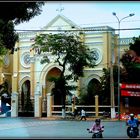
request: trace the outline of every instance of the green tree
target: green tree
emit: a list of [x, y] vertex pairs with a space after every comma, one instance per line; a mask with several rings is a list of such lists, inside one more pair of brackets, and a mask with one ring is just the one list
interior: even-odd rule
[[9, 86], [7, 81], [3, 81], [5, 82], [1, 84], [0, 87], [0, 97], [3, 93], [7, 93], [9, 96], [10, 94], [8, 90], [8, 88]]
[[129, 50], [128, 50], [122, 55], [121, 60], [122, 63], [124, 68], [124, 76], [122, 77], [122, 81], [126, 83], [140, 83], [140, 73], [139, 75], [140, 71], [140, 47], [139, 49], [140, 41], [140, 36], [138, 37], [133, 37], [133, 42], [129, 44], [130, 46], [129, 45]]
[[[35, 16], [39, 15], [41, 12], [41, 6], [45, 3], [43, 2], [1, 2], [0, 5], [0, 65], [2, 64], [4, 55], [9, 52], [12, 53], [14, 53], [14, 47], [17, 40], [18, 42], [18, 35], [15, 31], [14, 26], [23, 22], [28, 21]], [[6, 87], [5, 88], [3, 83], [1, 86], [0, 84], [0, 89], [2, 88], [3, 90], [3, 87], [5, 91]]]
[[[99, 79], [101, 79], [101, 85], [102, 87], [100, 91], [99, 99], [101, 104], [106, 105], [110, 105], [111, 101], [111, 90], [110, 85], [111, 87], [110, 82], [110, 68], [106, 69], [105, 67], [103, 70], [103, 76]], [[118, 102], [117, 100], [118, 94], [117, 95], [118, 91], [118, 67], [117, 65], [113, 65], [113, 71], [114, 87], [115, 102], [116, 106]], [[122, 67], [120, 70], [120, 74], [122, 75]]]
[[15, 42], [18, 40], [18, 36], [14, 30], [14, 25], [12, 21], [10, 21], [7, 23], [1, 19], [0, 20], [0, 31], [1, 29], [0, 36], [0, 54], [1, 56], [6, 54], [8, 50], [12, 50], [11, 51], [12, 54], [14, 50]]
[[15, 44], [18, 39], [18, 34], [15, 32], [14, 27], [16, 25], [26, 21], [26, 22], [28, 21], [35, 16], [40, 14], [41, 13], [41, 9], [39, 8], [45, 3], [43, 2], [1, 2], [0, 5], [0, 39], [0, 55], [4, 53], [5, 55], [6, 49], [11, 50], [11, 54], [12, 53], [14, 52], [14, 48]]
[[44, 2], [18, 2], [14, 1], [16, 2], [1, 2], [0, 5], [0, 19], [1, 19], [6, 22], [12, 21], [16, 24], [18, 24], [22, 22], [28, 21], [35, 16], [39, 15], [40, 14], [42, 10], [40, 8], [43, 4], [44, 6]]
[[79, 97], [79, 104], [84, 105], [94, 105], [95, 103], [95, 98], [94, 100], [95, 95], [100, 95], [101, 89], [101, 83], [96, 79], [92, 79], [89, 83], [87, 87], [88, 88], [85, 88], [81, 89]]
[[133, 37], [133, 42], [128, 45], [130, 45], [129, 49], [135, 51], [138, 57], [139, 55], [140, 57], [140, 51], [139, 47], [140, 43], [140, 36], [138, 37]]
[[100, 92], [102, 96], [101, 95], [102, 101], [101, 105], [102, 104], [104, 104], [109, 105], [110, 103], [110, 69], [105, 69], [104, 67], [103, 72], [103, 76], [99, 79], [101, 79], [101, 83], [102, 87], [101, 92]]
[[[35, 43], [33, 45], [34, 48], [38, 48], [42, 51], [40, 52], [45, 52], [42, 61], [41, 59], [41, 63], [48, 63], [51, 61], [49, 57], [48, 56], [47, 52], [51, 53], [52, 56], [54, 56], [54, 63], [56, 63], [63, 68], [62, 69], [60, 76], [57, 80], [54, 80], [55, 85], [53, 91], [53, 93], [58, 93], [62, 95], [62, 116], [65, 117], [65, 105], [66, 95], [69, 93], [71, 85], [68, 86], [68, 81], [74, 79], [72, 80], [76, 81], [80, 78], [78, 77], [84, 76], [84, 67], [94, 67], [95, 65], [95, 63], [92, 55], [90, 50], [83, 42], [81, 38], [84, 34], [81, 33], [80, 35], [72, 32], [63, 32], [65, 33], [51, 34], [42, 34], [38, 35], [35, 39]], [[68, 69], [70, 73], [67, 75], [65, 74], [66, 70], [67, 69]]]

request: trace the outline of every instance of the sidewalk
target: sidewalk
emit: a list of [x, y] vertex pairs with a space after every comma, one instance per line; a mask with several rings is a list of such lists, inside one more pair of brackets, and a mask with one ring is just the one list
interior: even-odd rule
[[[53, 116], [49, 117], [41, 117], [37, 119], [46, 120], [61, 120], [74, 121], [80, 121], [80, 118], [75, 118], [75, 119], [71, 117], [67, 116], [64, 118], [63, 118], [60, 116]], [[103, 118], [99, 117], [102, 121], [120, 121], [118, 119], [114, 118], [113, 119], [109, 118]], [[94, 121], [97, 117], [88, 117], [87, 116], [86, 121]], [[85, 120], [81, 120], [84, 121], [85, 121]], [[120, 120], [123, 121], [125, 120]]]
[[[82, 117], [78, 116], [74, 118], [71, 116], [67, 116], [64, 118], [61, 117], [63, 116], [52, 116], [50, 117], [36, 117], [38, 118], [35, 117], [30, 117], [32, 118], [35, 118], [41, 120], [51, 120], [49, 121], [55, 120], [59, 120], [64, 121], [62, 120], [69, 121], [80, 121], [80, 118]], [[99, 118], [103, 121], [119, 121], [117, 118], [112, 118], [114, 119], [108, 118], [104, 118], [100, 116], [98, 117]], [[88, 117], [87, 116], [86, 121], [95, 121], [95, 119], [97, 119], [97, 117]], [[9, 116], [5, 115], [7, 114], [2, 114], [1, 113], [0, 118], [8, 118], [6, 117], [11, 118], [11, 116]], [[22, 118], [26, 118], [26, 117], [19, 117]], [[126, 120], [122, 120], [120, 121], [125, 121]], [[28, 116], [27, 118], [31, 118], [29, 117]], [[81, 120], [84, 121], [86, 120]]]

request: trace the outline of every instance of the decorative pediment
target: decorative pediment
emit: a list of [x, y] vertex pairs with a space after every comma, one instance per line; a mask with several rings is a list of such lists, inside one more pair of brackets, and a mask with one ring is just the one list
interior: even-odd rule
[[76, 29], [80, 29], [80, 27], [73, 22], [63, 15], [59, 15], [61, 14], [58, 15], [53, 19], [44, 27], [41, 29], [48, 30], [69, 30]]

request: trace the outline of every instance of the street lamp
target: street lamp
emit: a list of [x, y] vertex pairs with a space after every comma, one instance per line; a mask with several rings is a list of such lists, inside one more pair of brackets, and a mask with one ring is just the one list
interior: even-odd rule
[[135, 15], [134, 13], [129, 14], [128, 16], [124, 17], [121, 19], [119, 19], [115, 12], [112, 13], [114, 17], [115, 16], [117, 18], [118, 22], [118, 38], [119, 36], [118, 40], [119, 44], [118, 42], [118, 118], [120, 121], [120, 65], [119, 67], [120, 63], [120, 25], [121, 21], [127, 18], [131, 17]]

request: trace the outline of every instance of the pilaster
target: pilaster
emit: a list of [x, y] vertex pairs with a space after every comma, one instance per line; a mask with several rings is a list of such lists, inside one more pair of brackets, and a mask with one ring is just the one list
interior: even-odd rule
[[30, 50], [31, 64], [30, 70], [31, 82], [31, 95], [33, 98], [34, 95], [35, 90], [34, 92], [35, 83], [35, 67], [34, 69], [35, 61], [34, 54], [34, 50]]
[[41, 104], [42, 106], [42, 99], [40, 91], [40, 85], [41, 84], [37, 83], [34, 95], [34, 117], [41, 117], [42, 108]]
[[0, 83], [1, 85], [4, 81], [4, 77], [2, 69], [2, 64], [0, 67]]
[[18, 78], [19, 64], [19, 54], [20, 52], [18, 50], [19, 46], [19, 42], [17, 42], [16, 45], [15, 49], [16, 47], [16, 51], [14, 53], [13, 58], [14, 62], [13, 65], [13, 69], [12, 82], [12, 93], [17, 92], [18, 92]]
[[42, 87], [42, 91], [43, 95], [42, 93], [43, 96], [42, 101], [42, 112], [45, 113], [47, 112], [47, 103], [46, 90], [46, 86], [44, 84]]

